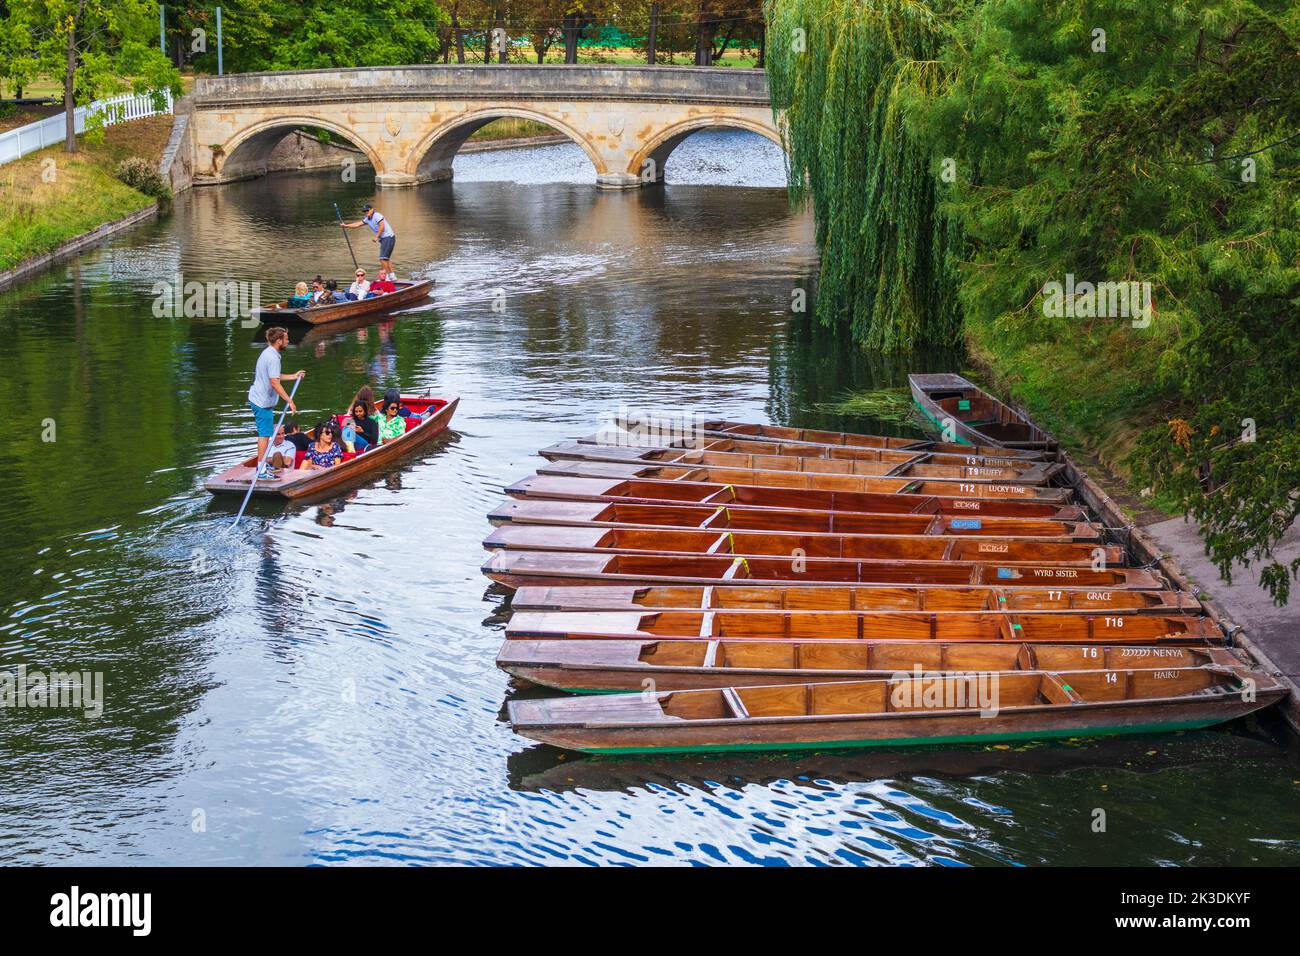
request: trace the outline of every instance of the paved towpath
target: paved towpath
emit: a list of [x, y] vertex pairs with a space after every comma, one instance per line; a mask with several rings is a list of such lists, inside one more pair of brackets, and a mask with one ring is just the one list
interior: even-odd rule
[[[1257, 584], [1257, 568], [1235, 569], [1232, 584], [1225, 584], [1205, 554], [1203, 542], [1194, 522], [1173, 518], [1144, 526], [1144, 530], [1155, 539], [1164, 550], [1174, 557], [1188, 577], [1214, 598], [1293, 682], [1300, 683], [1300, 582], [1293, 581], [1291, 600], [1286, 607], [1278, 608]], [[1300, 525], [1293, 525], [1281, 541], [1276, 552], [1278, 560], [1285, 564], [1300, 556]]]

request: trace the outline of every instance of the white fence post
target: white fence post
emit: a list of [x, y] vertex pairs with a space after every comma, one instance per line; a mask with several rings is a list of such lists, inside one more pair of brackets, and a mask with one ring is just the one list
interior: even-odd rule
[[[164, 108], [156, 109], [152, 93], [128, 94], [94, 102], [74, 110], [74, 131], [79, 134], [84, 132], [87, 117], [102, 112], [105, 126], [156, 115], [173, 114], [174, 106], [171, 90], [164, 90]], [[38, 150], [62, 141], [65, 135], [65, 116], [61, 113], [0, 134], [0, 164], [7, 163]]]

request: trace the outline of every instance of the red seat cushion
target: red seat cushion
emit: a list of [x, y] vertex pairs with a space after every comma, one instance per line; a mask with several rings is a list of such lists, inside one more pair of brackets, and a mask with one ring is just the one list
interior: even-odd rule
[[421, 420], [417, 415], [407, 416], [405, 420], [405, 431], [409, 431], [416, 427], [420, 424]]
[[295, 469], [301, 466], [306, 457], [306, 452], [302, 450], [296, 451], [295, 460]]

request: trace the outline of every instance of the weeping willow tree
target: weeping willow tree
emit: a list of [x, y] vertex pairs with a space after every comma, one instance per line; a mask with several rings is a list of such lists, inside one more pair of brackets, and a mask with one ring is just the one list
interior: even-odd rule
[[773, 110], [787, 150], [791, 201], [797, 206], [811, 203], [821, 260], [815, 308], [817, 320], [826, 325], [848, 325], [854, 339], [870, 349], [899, 350], [921, 343], [950, 344], [960, 339], [956, 260], [961, 241], [961, 227], [939, 210], [942, 158], [932, 156], [909, 131], [905, 118], [908, 101], [936, 93], [945, 80], [937, 55], [945, 28], [933, 5], [913, 0], [765, 0], [768, 76]]

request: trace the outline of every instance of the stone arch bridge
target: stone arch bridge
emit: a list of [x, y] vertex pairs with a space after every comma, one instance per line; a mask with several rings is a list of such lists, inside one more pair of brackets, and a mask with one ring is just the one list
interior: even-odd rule
[[436, 65], [259, 73], [197, 78], [192, 94], [189, 126], [190, 164], [195, 184], [222, 183], [264, 174], [271, 151], [292, 130], [306, 126], [323, 128], [355, 145], [373, 165], [379, 186], [401, 186], [451, 178], [454, 154], [475, 130], [500, 117], [522, 117], [549, 125], [581, 146], [595, 167], [598, 185], [611, 188], [635, 187], [661, 179], [670, 152], [691, 133], [710, 128], [746, 129], [780, 143], [770, 107], [765, 72], [752, 69], [671, 67], [541, 66], [444, 66]]

